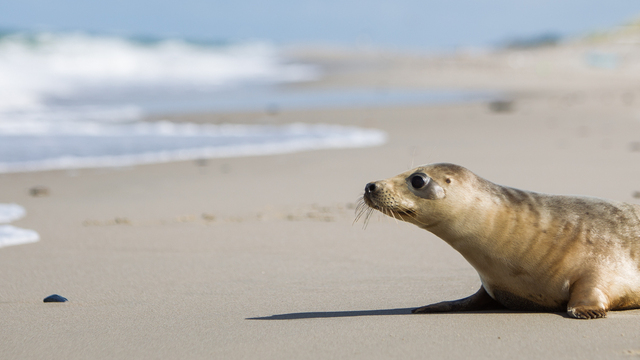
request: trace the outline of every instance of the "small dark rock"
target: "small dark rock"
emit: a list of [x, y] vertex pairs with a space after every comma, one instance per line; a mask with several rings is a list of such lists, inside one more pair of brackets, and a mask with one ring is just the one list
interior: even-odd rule
[[29, 189], [29, 194], [34, 197], [42, 197], [50, 195], [48, 194], [50, 193], [48, 188], [43, 186], [35, 186]]
[[56, 294], [54, 294], [45, 298], [44, 301], [45, 303], [50, 302], [66, 302], [68, 301], [66, 298]]
[[207, 166], [209, 160], [201, 158], [200, 159], [196, 159], [195, 162], [197, 166]]
[[512, 100], [496, 100], [489, 103], [489, 107], [491, 111], [499, 113], [504, 112], [509, 112], [513, 111], [513, 109], [514, 105]]

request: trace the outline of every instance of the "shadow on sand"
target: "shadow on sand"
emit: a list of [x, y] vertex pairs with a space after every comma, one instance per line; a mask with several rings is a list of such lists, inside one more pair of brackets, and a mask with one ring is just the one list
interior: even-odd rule
[[[263, 317], [258, 317], [246, 318], [246, 320], [295, 320], [304, 319], [327, 318], [352, 317], [367, 316], [380, 316], [403, 315], [413, 315], [410, 311], [415, 308], [397, 308], [395, 309], [367, 310], [347, 311], [319, 312], [307, 312], [297, 313], [279, 314]], [[541, 314], [538, 312], [518, 311], [505, 309], [494, 309], [496, 310], [491, 310], [456, 312], [452, 312], [446, 313], [451, 315], [458, 314]], [[553, 312], [552, 314], [567, 318], [571, 318], [564, 312]], [[430, 314], [419, 314], [413, 316], [427, 316]]]
[[377, 316], [400, 315], [411, 315], [411, 310], [414, 308], [399, 308], [395, 309], [369, 310], [347, 311], [319, 312], [309, 312], [297, 313], [281, 314], [264, 317], [247, 318], [247, 320], [292, 320], [301, 319], [324, 318], [352, 317], [363, 316]]

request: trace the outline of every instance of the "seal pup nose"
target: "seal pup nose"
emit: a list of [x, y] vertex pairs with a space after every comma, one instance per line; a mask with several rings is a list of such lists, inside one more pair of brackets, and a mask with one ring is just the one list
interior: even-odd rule
[[375, 183], [373, 182], [369, 183], [365, 186], [365, 193], [372, 193], [376, 191], [377, 187]]

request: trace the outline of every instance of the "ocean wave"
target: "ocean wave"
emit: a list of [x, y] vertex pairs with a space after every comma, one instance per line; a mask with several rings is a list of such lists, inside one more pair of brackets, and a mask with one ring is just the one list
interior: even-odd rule
[[180, 39], [158, 39], [151, 41], [143, 41], [129, 38], [81, 33], [9, 33], [0, 37], [0, 120], [28, 111], [47, 110], [52, 103], [72, 99], [92, 90], [96, 95], [111, 89], [134, 88], [150, 88], [211, 89], [251, 82], [285, 82], [311, 79], [317, 76], [317, 70], [310, 66], [290, 63], [280, 56], [276, 47], [266, 42], [252, 42], [232, 44], [196, 43]]
[[226, 157], [269, 155], [311, 150], [376, 146], [386, 142], [386, 133], [379, 130], [345, 126], [318, 124], [292, 124], [280, 126], [258, 125], [207, 125], [164, 122], [141, 122], [128, 124], [76, 123], [57, 124], [53, 126], [49, 123], [33, 123], [20, 129], [3, 129], [0, 123], [0, 172], [15, 172], [60, 169], [125, 166], [173, 161]]

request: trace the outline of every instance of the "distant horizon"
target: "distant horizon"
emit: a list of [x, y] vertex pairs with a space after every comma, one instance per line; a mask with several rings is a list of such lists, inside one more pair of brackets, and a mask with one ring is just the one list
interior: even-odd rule
[[[114, 37], [144, 44], [150, 44], [159, 43], [170, 40], [178, 40], [197, 45], [208, 45], [219, 46], [255, 43], [267, 43], [289, 47], [312, 47], [316, 46], [321, 47], [337, 48], [356, 47], [368, 49], [384, 49], [386, 48], [372, 43], [364, 44], [356, 44], [320, 41], [315, 43], [308, 42], [304, 43], [286, 43], [276, 44], [273, 40], [260, 38], [253, 38], [235, 41], [224, 38], [170, 35], [165, 36], [156, 34], [132, 33], [127, 33], [120, 31], [99, 31], [75, 29], [50, 29], [6, 28], [0, 27], [0, 38], [13, 35], [21, 34], [29, 36], [35, 36], [44, 34], [61, 35], [68, 35], [79, 34], [98, 37]], [[501, 40], [483, 45], [471, 46], [468, 48], [500, 48], [522, 43], [553, 42], [590, 35], [588, 33], [563, 36], [562, 34], [546, 31], [523, 36], [508, 37]], [[428, 50], [456, 50], [456, 48], [436, 48]], [[412, 50], [405, 48], [397, 48], [394, 50]]]
[[569, 0], [559, 3], [549, 0], [512, 2], [505, 0], [476, 1], [460, 0], [443, 3], [429, 0], [397, 0], [392, 4], [382, 0], [354, 0], [350, 1], [326, 0], [299, 1], [273, 0], [267, 4], [256, 0], [241, 0], [231, 3], [216, 1], [204, 3], [197, 0], [185, 0], [179, 3], [169, 1], [131, 0], [127, 2], [99, 1], [88, 3], [77, 0], [5, 0], [0, 6], [0, 30], [31, 32], [80, 32], [137, 38], [161, 39], [177, 38], [209, 42], [233, 43], [249, 41], [267, 41], [277, 45], [294, 46], [312, 46], [367, 47], [403, 50], [452, 50], [458, 48], [495, 47], [513, 40], [528, 39], [548, 34], [562, 38], [572, 38], [610, 29], [631, 22], [640, 15], [640, 3], [629, 0], [596, 1], [592, 0]]

